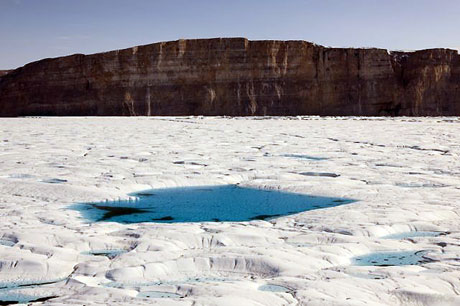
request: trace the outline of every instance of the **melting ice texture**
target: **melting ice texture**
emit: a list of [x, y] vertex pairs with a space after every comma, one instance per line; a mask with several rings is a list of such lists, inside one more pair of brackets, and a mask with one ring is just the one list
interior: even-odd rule
[[13, 293], [2, 290], [1, 292], [0, 290], [0, 305], [5, 305], [16, 304], [21, 303], [22, 304], [30, 302], [38, 299], [38, 297], [33, 296], [29, 295], [25, 295], [20, 293], [13, 292]]
[[35, 288], [39, 288], [44, 285], [53, 284], [64, 280], [66, 279], [56, 279], [58, 280], [42, 281], [27, 281], [27, 280], [15, 282], [0, 282], [0, 305], [23, 304], [34, 302], [43, 302], [56, 297], [47, 293], [46, 294], [46, 290], [42, 292], [36, 292], [32, 294], [27, 293], [27, 289]]
[[131, 194], [137, 200], [105, 201], [107, 202], [75, 204], [72, 208], [80, 211], [83, 217], [90, 222], [106, 221], [117, 222], [126, 224], [144, 222], [174, 223], [179, 222], [221, 222], [225, 221], [234, 222], [257, 220], [265, 220], [310, 210], [333, 207], [354, 202], [356, 201], [352, 199], [316, 196], [272, 190], [243, 187], [232, 185], [221, 185], [223, 186], [187, 187], [157, 189]]
[[53, 296], [38, 296], [23, 294], [18, 291], [20, 290], [12, 291], [0, 290], [0, 305], [1, 305], [24, 304], [32, 302], [43, 302], [49, 299], [54, 298]]
[[439, 236], [444, 233], [443, 232], [425, 231], [409, 231], [411, 232], [407, 232], [392, 234], [383, 237], [381, 238], [388, 239], [403, 239], [419, 237], [435, 237]]
[[143, 291], [145, 292], [140, 292], [137, 296], [137, 297], [146, 298], [179, 298], [181, 297], [179, 294], [166, 292], [158, 291]]

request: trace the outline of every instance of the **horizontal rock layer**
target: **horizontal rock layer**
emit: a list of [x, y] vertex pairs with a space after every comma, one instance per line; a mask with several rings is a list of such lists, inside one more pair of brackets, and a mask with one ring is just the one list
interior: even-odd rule
[[71, 116], [76, 115], [230, 115], [234, 116], [261, 115], [407, 115], [413, 116], [436, 115], [460, 115], [460, 56], [456, 50], [442, 49], [432, 49], [413, 52], [389, 52], [383, 49], [328, 48], [303, 41], [250, 41], [244, 38], [220, 38], [212, 39], [182, 40], [158, 43], [91, 55], [78, 54], [30, 63], [7, 74], [0, 78], [0, 116], [51, 115]]

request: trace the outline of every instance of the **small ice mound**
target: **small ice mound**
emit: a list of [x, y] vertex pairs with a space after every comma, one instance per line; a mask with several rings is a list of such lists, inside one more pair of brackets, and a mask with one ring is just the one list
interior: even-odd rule
[[381, 237], [384, 239], [394, 239], [398, 240], [399, 239], [403, 239], [421, 237], [435, 237], [439, 236], [444, 233], [443, 232], [429, 231], [408, 231], [410, 232], [405, 232], [392, 234]]
[[127, 250], [121, 249], [109, 249], [105, 250], [95, 250], [84, 252], [81, 253], [85, 255], [103, 256], [107, 257], [110, 259], [112, 259], [122, 254], [127, 252]]
[[217, 257], [199, 257], [181, 258], [174, 260], [163, 262], [154, 262], [141, 265], [115, 268], [107, 271], [105, 277], [112, 282], [107, 285], [111, 286], [115, 285], [124, 287], [129, 286], [152, 284], [150, 285], [160, 285], [184, 282], [184, 278], [189, 282], [213, 282], [223, 278], [225, 279], [239, 277], [258, 277], [262, 278], [277, 277], [283, 271], [287, 269], [290, 265], [272, 258], [263, 258], [263, 256], [239, 257]]
[[138, 293], [137, 297], [142, 298], [182, 298], [182, 296], [178, 294], [174, 293], [158, 291], [144, 291]]
[[108, 201], [97, 203], [82, 203], [74, 205], [70, 208], [80, 211], [83, 217], [91, 222], [109, 221], [127, 224], [144, 222], [167, 223], [190, 222], [236, 222], [256, 220], [266, 220], [316, 209], [328, 208], [355, 202], [355, 200], [351, 199], [315, 196], [274, 190], [252, 188], [233, 185], [224, 185], [222, 186], [208, 186], [169, 188], [149, 190], [131, 194], [135, 199]]
[[443, 293], [445, 294], [434, 293], [430, 292], [426, 292], [419, 290], [406, 290], [401, 288], [393, 291], [392, 293], [401, 301], [405, 301], [405, 305], [422, 305], [445, 306], [456, 306], [460, 305], [460, 298], [458, 294], [454, 295]]
[[428, 251], [423, 250], [419, 251], [409, 251], [387, 252], [380, 252], [372, 253], [352, 258], [352, 264], [359, 266], [394, 266], [415, 265], [419, 265], [425, 263], [433, 261], [425, 257], [426, 252]]
[[329, 158], [321, 157], [317, 157], [308, 155], [300, 154], [283, 154], [282, 157], [285, 157], [297, 159], [303, 159], [317, 161], [327, 160]]
[[259, 287], [258, 290], [263, 291], [272, 292], [283, 293], [290, 292], [291, 290], [285, 287], [278, 285], [270, 284], [266, 284]]

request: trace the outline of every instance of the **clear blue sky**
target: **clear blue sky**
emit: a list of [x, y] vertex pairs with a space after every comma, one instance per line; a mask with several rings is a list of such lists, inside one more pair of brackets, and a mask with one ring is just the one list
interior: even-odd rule
[[174, 0], [0, 0], [0, 69], [16, 68], [34, 60], [76, 53], [92, 53], [128, 47], [136, 45], [182, 38], [232, 37], [246, 37], [250, 39], [301, 39], [328, 46], [345, 47], [376, 47], [408, 50], [435, 47], [448, 47], [458, 49], [460, 45], [460, 0], [454, 0]]

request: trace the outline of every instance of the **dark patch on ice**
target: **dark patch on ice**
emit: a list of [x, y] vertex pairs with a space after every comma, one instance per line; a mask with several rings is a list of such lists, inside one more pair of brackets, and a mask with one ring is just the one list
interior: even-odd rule
[[395, 186], [409, 188], [427, 188], [425, 187], [432, 188], [439, 188], [448, 187], [450, 186], [445, 184], [439, 183], [420, 183], [412, 182], [414, 183], [408, 182], [410, 183], [403, 182], [399, 182], [401, 183], [395, 183]]
[[16, 293], [4, 293], [0, 292], [0, 305], [13, 305], [18, 304], [33, 303], [44, 302], [54, 298], [57, 298], [59, 296], [53, 296], [39, 297], [35, 296]]
[[378, 280], [389, 278], [388, 277], [384, 275], [371, 273], [370, 272], [368, 273], [348, 273], [348, 275], [355, 277], [363, 278], [367, 279]]
[[[351, 143], [359, 144], [362, 144], [371, 146], [382, 147], [386, 147], [386, 145], [373, 143], [372, 142], [364, 141], [355, 141]], [[345, 141], [347, 142], [351, 142], [352, 141]]]
[[[264, 220], [271, 219], [277, 217], [281, 216], [279, 215], [281, 214], [275, 214], [273, 215], [259, 215], [252, 217], [251, 216], [251, 220]], [[312, 206], [316, 208], [318, 207], [316, 206]]]
[[106, 250], [94, 250], [86, 252], [82, 252], [82, 254], [89, 255], [100, 256], [104, 256], [110, 259], [112, 259], [118, 256], [119, 255], [127, 252], [127, 250], [121, 249], [108, 249]]
[[194, 165], [207, 167], [209, 165], [205, 164], [196, 162], [191, 161], [193, 162], [180, 161], [177, 161], [173, 162], [173, 164], [184, 165]]
[[174, 293], [165, 292], [159, 291], [145, 291], [143, 292], [139, 292], [137, 296], [137, 297], [142, 298], [182, 298], [182, 296], [178, 294]]
[[382, 163], [379, 163], [375, 164], [375, 166], [380, 167], [391, 167], [398, 168], [402, 168], [405, 166], [394, 164]]
[[144, 192], [140, 192], [135, 195], [140, 196], [155, 196], [155, 195], [154, 193]]
[[305, 137], [300, 135], [294, 134], [280, 133], [280, 135], [289, 136], [299, 138], [305, 138]]
[[171, 221], [175, 219], [171, 216], [166, 216], [164, 217], [153, 219], [151, 220], [153, 221]]
[[306, 243], [294, 242], [285, 242], [288, 244], [294, 247], [298, 247], [301, 248], [305, 247], [309, 247], [314, 246], [310, 243]]
[[423, 250], [421, 251], [410, 251], [388, 252], [380, 252], [372, 253], [352, 258], [353, 264], [359, 266], [394, 266], [417, 265], [434, 261], [423, 256], [428, 252]]
[[83, 217], [91, 222], [108, 221], [123, 223], [155, 222], [164, 223], [187, 222], [234, 222], [273, 218], [316, 209], [328, 208], [351, 203], [357, 201], [352, 199], [323, 197], [272, 190], [243, 187], [232, 185], [224, 185], [222, 186], [188, 187], [158, 189], [131, 194], [131, 196], [137, 196], [136, 200], [107, 201], [98, 203], [83, 203], [75, 204], [70, 208], [80, 211]]
[[138, 214], [150, 212], [144, 209], [140, 209], [133, 207], [111, 206], [106, 206], [94, 205], [92, 206], [100, 210], [106, 211], [103, 215], [98, 221], [104, 221], [117, 217], [128, 215]]
[[335, 178], [340, 176], [340, 174], [324, 172], [301, 172], [298, 174], [306, 176], [328, 177], [330, 177]]
[[308, 155], [300, 154], [284, 154], [280, 156], [286, 157], [300, 159], [312, 160], [316, 161], [327, 160], [327, 158], [321, 157], [317, 157]]
[[398, 146], [399, 148], [403, 148], [416, 150], [423, 151], [430, 151], [439, 152], [443, 154], [443, 155], [449, 153], [449, 150], [446, 150], [434, 148], [422, 148], [416, 145], [412, 146]]
[[31, 301], [29, 301], [33, 303], [38, 302], [43, 302], [47, 301], [51, 299], [57, 298], [59, 296], [48, 296], [46, 297], [42, 297]]
[[54, 184], [64, 183], [68, 181], [64, 179], [52, 178], [50, 179], [46, 179], [41, 182], [47, 183]]

